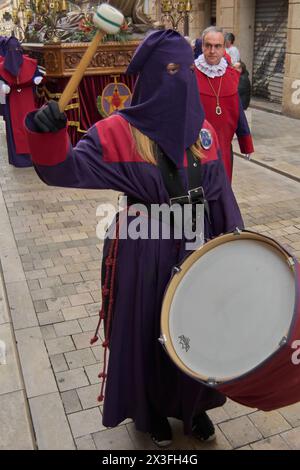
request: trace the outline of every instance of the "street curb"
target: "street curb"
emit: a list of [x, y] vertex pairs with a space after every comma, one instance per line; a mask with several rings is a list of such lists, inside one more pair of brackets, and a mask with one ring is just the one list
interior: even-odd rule
[[[2, 298], [7, 315], [16, 359], [19, 377], [22, 387], [20, 390], [23, 394], [24, 400], [25, 412], [27, 420], [27, 431], [32, 444], [32, 450], [36, 450], [37, 448], [36, 432], [35, 431], [29, 404], [22, 365], [16, 337], [8, 293], [7, 288], [5, 268], [3, 266], [3, 257], [5, 257], [5, 250], [8, 251], [12, 249], [13, 245], [16, 246], [6, 205], [2, 190], [2, 186], [0, 183], [0, 204], [1, 224], [2, 224], [0, 232], [1, 240], [0, 267], [0, 292], [2, 292], [3, 300]], [[6, 241], [3, 237], [2, 230], [4, 227], [9, 228], [13, 240], [13, 244], [7, 245]], [[1, 128], [3, 128], [4, 122], [0, 119], [0, 144], [2, 145], [2, 149], [6, 149], [6, 142], [3, 138], [4, 134], [1, 132]], [[14, 450], [18, 450], [18, 442], [14, 442]]]
[[272, 166], [262, 162], [254, 159], [250, 159], [250, 161], [245, 155], [235, 152], [234, 151], [234, 155], [239, 157], [251, 163], [254, 163], [260, 166], [277, 173], [288, 178], [293, 180], [297, 182], [300, 182], [300, 177], [298, 177], [296, 176], [279, 169], [272, 167]]
[[282, 111], [280, 111], [265, 107], [263, 105], [255, 104], [251, 104], [250, 103], [249, 108], [258, 110], [273, 114], [279, 115], [281, 116], [283, 115]]
[[[23, 393], [25, 409], [25, 413], [27, 418], [28, 431], [31, 439], [32, 445], [32, 450], [36, 450], [37, 448], [36, 438], [33, 423], [28, 400], [23, 373], [20, 360], [19, 352], [17, 346], [17, 341], [15, 336], [9, 304], [6, 287], [4, 275], [2, 267], [1, 258], [0, 260], [0, 293], [2, 292], [1, 300], [3, 303], [9, 320], [8, 325], [9, 323], [10, 332], [11, 336], [16, 359], [20, 382], [21, 382], [22, 386], [21, 390], [14, 390]], [[13, 450], [19, 450], [17, 447]], [[15, 392], [11, 391], [10, 394]]]

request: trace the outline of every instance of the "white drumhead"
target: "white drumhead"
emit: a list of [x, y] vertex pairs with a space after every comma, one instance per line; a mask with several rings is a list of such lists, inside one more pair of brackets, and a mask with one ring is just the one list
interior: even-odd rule
[[256, 367], [278, 349], [280, 341], [288, 333], [294, 312], [295, 300], [295, 286], [294, 275], [285, 257], [274, 247], [262, 241], [232, 237], [231, 241], [220, 244], [204, 254], [192, 265], [181, 279], [170, 304], [169, 315], [169, 331], [173, 347], [180, 360], [189, 370], [201, 377], [209, 377], [221, 382], [241, 375]]

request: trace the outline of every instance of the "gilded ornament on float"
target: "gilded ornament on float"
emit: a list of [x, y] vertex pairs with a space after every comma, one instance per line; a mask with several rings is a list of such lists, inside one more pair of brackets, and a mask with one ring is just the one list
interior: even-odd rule
[[188, 0], [180, 0], [176, 1], [168, 0], [161, 0], [161, 9], [162, 15], [161, 19], [165, 26], [173, 29], [177, 31], [180, 27], [180, 25], [183, 26], [183, 31], [184, 35], [189, 35], [189, 23], [192, 19], [190, 13], [192, 9], [192, 2]]
[[20, 41], [28, 40], [35, 29], [40, 25], [45, 25], [47, 29], [47, 32], [45, 36], [45, 42], [51, 42], [58, 43], [60, 42], [59, 25], [60, 20], [65, 17], [68, 9], [68, 2], [65, 0], [17, 0], [14, 4], [12, 11], [11, 18], [16, 28]]

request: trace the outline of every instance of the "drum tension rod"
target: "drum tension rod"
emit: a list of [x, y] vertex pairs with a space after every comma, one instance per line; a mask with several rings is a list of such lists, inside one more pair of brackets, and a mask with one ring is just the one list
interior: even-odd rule
[[294, 268], [295, 264], [295, 262], [293, 258], [294, 257], [288, 257], [287, 261], [289, 266], [292, 268]]
[[279, 344], [279, 348], [280, 347], [284, 346], [287, 342], [287, 337], [285, 336], [280, 340]]
[[217, 382], [215, 378], [208, 378], [207, 380], [207, 384], [211, 386], [216, 386], [217, 384]]
[[173, 269], [174, 274], [180, 273], [181, 272], [181, 268], [177, 266], [176, 265]]
[[242, 232], [237, 226], [235, 230], [233, 233], [235, 235], [241, 235], [242, 233]]
[[167, 340], [166, 336], [165, 335], [161, 335], [158, 339], [158, 340], [162, 345], [166, 344]]

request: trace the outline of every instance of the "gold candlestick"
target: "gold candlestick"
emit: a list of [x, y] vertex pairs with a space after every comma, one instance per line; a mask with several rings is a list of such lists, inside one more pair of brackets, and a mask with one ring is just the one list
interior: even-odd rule
[[192, 5], [191, 1], [187, 0], [186, 3], [185, 10], [186, 12], [190, 12], [192, 8]]
[[29, 22], [30, 24], [33, 18], [33, 13], [30, 7], [26, 7], [25, 14], [27, 22], [27, 25]]
[[18, 17], [18, 12], [17, 8], [13, 8], [12, 11], [12, 19], [15, 24], [17, 23]]
[[188, 35], [190, 14], [192, 7], [192, 2], [189, 0], [180, 0], [176, 1], [168, 0], [161, 0], [162, 21], [164, 22], [166, 27], [170, 27], [171, 26], [174, 30], [178, 30], [180, 24], [183, 25], [184, 35]]
[[177, 8], [178, 13], [181, 13], [185, 11], [185, 2], [181, 1], [179, 3], [178, 1]]
[[67, 0], [66, 2], [66, 0], [62, 0], [61, 3], [61, 11], [64, 12], [68, 10]]
[[162, 11], [163, 13], [167, 13], [171, 12], [172, 8], [172, 2], [168, 0], [164, 0], [163, 2], [162, 0]]

